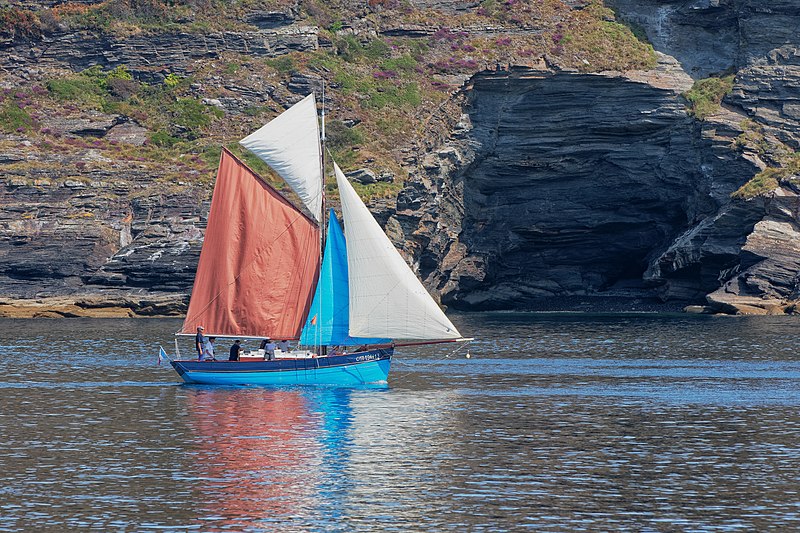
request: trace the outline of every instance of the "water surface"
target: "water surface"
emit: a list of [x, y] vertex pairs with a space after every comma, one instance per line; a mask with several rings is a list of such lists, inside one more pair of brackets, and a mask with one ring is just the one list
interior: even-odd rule
[[[478, 338], [468, 348], [444, 345], [399, 350], [388, 385], [357, 388], [311, 387], [260, 388], [183, 386], [169, 367], [155, 365], [158, 344], [174, 353], [173, 334], [181, 324], [173, 320], [0, 320], [0, 436], [0, 530], [205, 531], [786, 531], [800, 528], [800, 364], [795, 333], [800, 323], [796, 317], [731, 318], [676, 315], [482, 314], [453, 317], [460, 331]], [[191, 354], [191, 340], [180, 348]]]

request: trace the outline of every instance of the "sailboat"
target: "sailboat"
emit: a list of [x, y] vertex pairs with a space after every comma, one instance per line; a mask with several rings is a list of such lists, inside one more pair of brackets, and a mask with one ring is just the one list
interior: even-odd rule
[[309, 95], [239, 143], [264, 161], [284, 179], [302, 201], [309, 214], [304, 213], [226, 148], [222, 150], [206, 231], [186, 319], [177, 335], [192, 336], [200, 325], [207, 337], [238, 339], [269, 339], [297, 341], [306, 348], [290, 351], [271, 361], [261, 352], [251, 352], [239, 361], [172, 360], [171, 365], [186, 383], [246, 385], [294, 384], [352, 385], [386, 381], [395, 347], [405, 342], [424, 343], [466, 341], [430, 295], [375, 220], [337, 164], [333, 162], [344, 221], [344, 230], [332, 209], [324, 221], [324, 108], [321, 134], [314, 94]]

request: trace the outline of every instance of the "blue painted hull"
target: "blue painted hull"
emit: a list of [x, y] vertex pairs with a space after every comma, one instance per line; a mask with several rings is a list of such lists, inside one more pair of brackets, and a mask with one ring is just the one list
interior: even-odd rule
[[188, 361], [172, 361], [171, 364], [186, 383], [226, 385], [295, 385], [310, 384], [355, 385], [387, 381], [393, 349], [379, 349], [338, 356], [323, 357], [310, 359], [286, 359], [271, 361], [248, 361], [236, 362], [222, 361], [210, 362]]

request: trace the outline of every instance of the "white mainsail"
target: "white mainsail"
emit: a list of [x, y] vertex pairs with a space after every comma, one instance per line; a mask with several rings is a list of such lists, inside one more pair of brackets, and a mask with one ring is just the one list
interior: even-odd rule
[[315, 99], [312, 93], [258, 130], [241, 140], [240, 144], [264, 161], [280, 175], [298, 195], [318, 222], [322, 216], [322, 167], [319, 124]]
[[356, 337], [379, 337], [397, 339], [414, 339], [425, 340], [458, 339], [461, 335], [432, 298], [378, 224], [334, 161], [334, 167], [340, 195], [344, 219], [344, 230], [347, 246], [349, 278], [350, 335]]

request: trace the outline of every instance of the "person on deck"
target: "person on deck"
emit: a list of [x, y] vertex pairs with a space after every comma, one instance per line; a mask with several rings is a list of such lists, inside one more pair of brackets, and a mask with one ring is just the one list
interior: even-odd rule
[[215, 337], [209, 337], [203, 347], [203, 351], [200, 360], [203, 361], [215, 361], [214, 352], [214, 347]]
[[236, 340], [232, 346], [231, 345], [230, 352], [229, 361], [239, 361], [240, 357], [240, 353], [242, 349], [241, 340]]
[[204, 328], [203, 326], [197, 326], [197, 332], [195, 340], [195, 345], [198, 356], [198, 360], [202, 360], [203, 348], [206, 342], [206, 340], [203, 334]]
[[288, 340], [283, 340], [278, 343], [278, 347], [283, 353], [287, 353], [291, 351]]
[[277, 346], [276, 343], [269, 339], [268, 338], [264, 348], [265, 350], [265, 360], [273, 360], [275, 357], [275, 350]]

